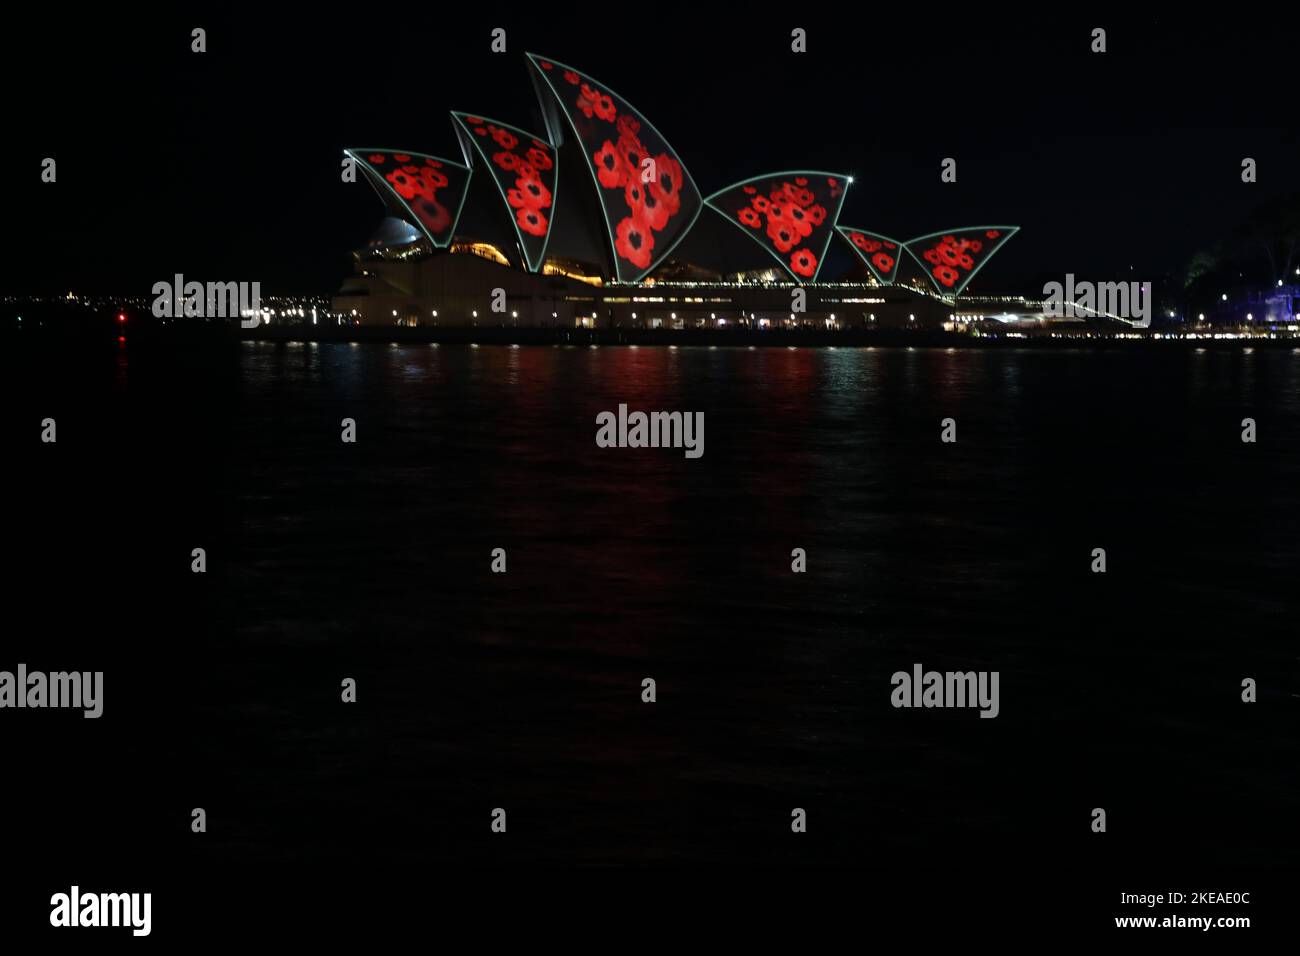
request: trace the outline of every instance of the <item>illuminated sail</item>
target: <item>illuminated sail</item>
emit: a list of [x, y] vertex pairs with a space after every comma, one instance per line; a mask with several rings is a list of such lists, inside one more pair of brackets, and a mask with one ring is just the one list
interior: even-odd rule
[[638, 281], [660, 264], [687, 233], [702, 209], [702, 201], [693, 180], [673, 149], [651, 123], [606, 86], [560, 62], [528, 54], [540, 87], [550, 90], [587, 159], [588, 167], [600, 197], [617, 280], [627, 282]]

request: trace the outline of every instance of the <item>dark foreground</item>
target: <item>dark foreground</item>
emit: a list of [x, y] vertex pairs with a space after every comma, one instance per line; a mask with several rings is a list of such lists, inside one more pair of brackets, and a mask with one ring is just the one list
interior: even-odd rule
[[[982, 925], [1006, 932], [1024, 919], [1098, 932], [1148, 909], [1119, 906], [1120, 892], [1253, 890], [1250, 907], [1180, 908], [1186, 914], [1282, 920], [1295, 866], [1297, 668], [1294, 577], [1300, 533], [1300, 355], [1209, 351], [433, 348], [428, 345], [238, 343], [167, 349], [129, 337], [94, 347], [6, 351], [9, 530], [4, 663], [105, 671], [105, 717], [6, 710], [0, 728], [11, 785], [7, 853], [27, 874], [6, 903], [6, 924], [39, 924], [68, 885], [154, 891], [155, 935], [175, 937], [322, 906], [344, 929], [377, 920], [489, 921], [499, 892], [545, 918], [598, 919], [623, 905], [602, 876], [535, 874], [543, 864], [650, 867], [621, 885], [681, 916], [724, 885], [759, 905], [888, 920], [932, 920], [983, 904]], [[913, 666], [1001, 672], [1001, 714], [891, 708], [890, 674]], [[595, 415], [619, 406], [705, 413], [706, 453], [595, 447]], [[207, 548], [208, 573], [190, 573], [191, 548]], [[1107, 548], [1108, 573], [1089, 573], [1092, 548]], [[208, 833], [190, 833], [191, 808], [207, 809]], [[58, 443], [41, 444], [39, 422], [57, 418]], [[793, 807], [808, 810], [808, 833], [789, 832]], [[1258, 680], [1259, 702], [1240, 702], [1242, 678]], [[957, 420], [957, 444], [938, 441], [944, 417]], [[845, 869], [791, 880], [784, 867]], [[508, 810], [508, 833], [490, 832], [494, 807]], [[1259, 441], [1240, 441], [1242, 418], [1257, 419]], [[794, 547], [808, 552], [808, 573], [790, 573]], [[642, 678], [657, 680], [658, 702], [640, 702]], [[341, 419], [357, 421], [357, 443], [339, 441]], [[1108, 832], [1090, 832], [1094, 807], [1107, 809]], [[358, 681], [357, 703], [339, 701], [345, 677]], [[489, 570], [496, 547], [508, 551], [508, 573]]]

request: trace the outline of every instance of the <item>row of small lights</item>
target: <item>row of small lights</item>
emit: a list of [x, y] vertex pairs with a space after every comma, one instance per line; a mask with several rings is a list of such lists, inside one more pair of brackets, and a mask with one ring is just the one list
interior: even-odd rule
[[[716, 313], [710, 313], [710, 319], [725, 325], [726, 319], [717, 319]], [[755, 313], [751, 313], [749, 318], [756, 319], [761, 322], [768, 322], [768, 319], [758, 319]], [[836, 315], [831, 312], [828, 321], [836, 321]], [[438, 310], [431, 310], [432, 317], [438, 318]], [[676, 312], [670, 314], [670, 320], [675, 321], [677, 318]], [[590, 318], [594, 320], [599, 316], [596, 312], [592, 312]], [[915, 314], [909, 314], [909, 321], [915, 322]], [[873, 312], [869, 317], [869, 321], [875, 321], [876, 317]], [[517, 311], [512, 311], [511, 317], [515, 318], [519, 317]], [[392, 309], [392, 317], [398, 317], [398, 311]], [[477, 318], [478, 314], [477, 310], [472, 310], [472, 317]], [[796, 314], [790, 313], [790, 320], [796, 320]], [[630, 317], [637, 320], [637, 312], [633, 312]], [[554, 318], [558, 317], [558, 313], [553, 311], [551, 316]], [[353, 309], [351, 315], [357, 316], [357, 310]], [[302, 310], [298, 310], [298, 314], [302, 316]], [[263, 312], [265, 316], [265, 309]]]

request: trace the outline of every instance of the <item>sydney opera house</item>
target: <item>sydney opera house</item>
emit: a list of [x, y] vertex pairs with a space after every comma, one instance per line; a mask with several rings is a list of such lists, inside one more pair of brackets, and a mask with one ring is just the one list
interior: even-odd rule
[[655, 126], [603, 83], [562, 63], [530, 54], [526, 62], [539, 99], [544, 130], [530, 131], [476, 114], [453, 111], [450, 117], [463, 153], [460, 161], [405, 149], [351, 148], [344, 153], [378, 194], [388, 213], [365, 248], [354, 252], [354, 271], [333, 299], [334, 310], [366, 324], [665, 328], [812, 326], [835, 328], [939, 327], [953, 321], [963, 289], [1017, 228], [1001, 224], [951, 228], [901, 240], [838, 218], [853, 179], [842, 171], [792, 170], [757, 175], [704, 196], [683, 161]]

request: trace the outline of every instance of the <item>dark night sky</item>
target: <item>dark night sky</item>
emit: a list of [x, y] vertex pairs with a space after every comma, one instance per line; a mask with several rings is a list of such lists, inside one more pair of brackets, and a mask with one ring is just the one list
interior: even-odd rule
[[[856, 176], [840, 221], [904, 238], [958, 225], [1008, 222], [1025, 228], [980, 277], [984, 289], [1016, 289], [1048, 273], [1155, 278], [1224, 234], [1256, 204], [1300, 188], [1300, 137], [1294, 103], [1294, 44], [1273, 25], [1201, 24], [1104, 14], [944, 19], [942, 13], [910, 6], [884, 18], [846, 19], [842, 13], [773, 15], [752, 4], [749, 18], [699, 20], [691, 7], [533, 4], [518, 11], [464, 16], [422, 5], [302, 9], [296, 12], [188, 13], [97, 20], [67, 15], [14, 22], [1, 40], [5, 90], [3, 292], [90, 291], [146, 295], [153, 282], [179, 271], [196, 278], [260, 280], [266, 293], [331, 293], [348, 270], [348, 251], [365, 243], [382, 210], [368, 186], [340, 183], [339, 162], [344, 146], [385, 145], [460, 157], [447, 109], [466, 109], [542, 131], [522, 54], [532, 50], [583, 69], [624, 96], [667, 135], [705, 194], [753, 174], [795, 167], [843, 170]], [[510, 53], [492, 55], [488, 36], [493, 26], [507, 28]], [[1091, 27], [1107, 27], [1110, 52], [1088, 53]], [[191, 27], [207, 28], [209, 53], [189, 53]], [[1258, 160], [1260, 183], [1240, 183], [1241, 157]], [[790, 29], [809, 30], [809, 53], [789, 52]], [[958, 184], [940, 183], [939, 161], [958, 158]], [[58, 184], [38, 180], [45, 155], [58, 160]]]

